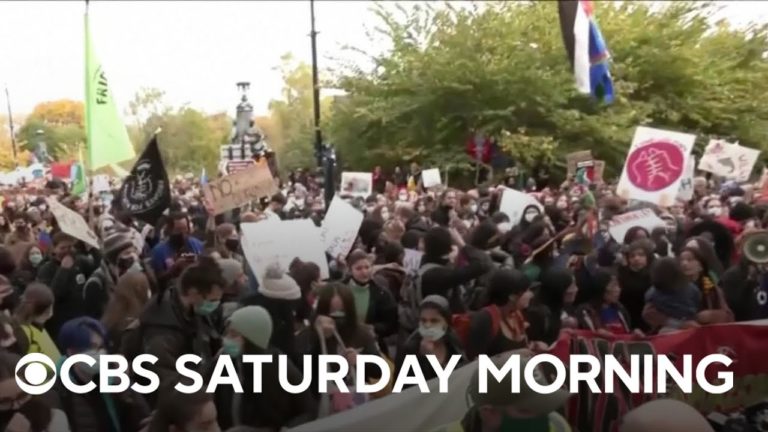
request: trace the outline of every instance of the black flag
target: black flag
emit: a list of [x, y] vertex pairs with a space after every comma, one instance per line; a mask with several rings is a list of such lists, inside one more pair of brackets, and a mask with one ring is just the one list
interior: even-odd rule
[[166, 209], [171, 205], [171, 191], [168, 177], [157, 142], [156, 134], [150, 141], [122, 185], [120, 192], [120, 203], [123, 210], [130, 212], [134, 217], [154, 226]]

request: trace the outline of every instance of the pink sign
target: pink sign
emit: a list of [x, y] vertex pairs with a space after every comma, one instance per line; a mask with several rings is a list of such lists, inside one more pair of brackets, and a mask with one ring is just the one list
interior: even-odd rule
[[684, 174], [685, 155], [683, 146], [671, 140], [650, 140], [638, 146], [628, 154], [626, 172], [629, 180], [635, 187], [647, 192], [655, 192], [663, 190], [675, 183]]

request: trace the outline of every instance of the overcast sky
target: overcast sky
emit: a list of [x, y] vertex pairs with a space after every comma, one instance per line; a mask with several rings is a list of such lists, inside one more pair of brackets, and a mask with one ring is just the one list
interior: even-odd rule
[[[292, 52], [299, 60], [310, 61], [309, 19], [309, 1], [197, 1], [193, 2], [125, 1], [91, 1], [90, 16], [93, 43], [107, 73], [116, 99], [124, 108], [140, 87], [156, 87], [166, 91], [168, 102], [174, 105], [186, 103], [209, 112], [233, 111], [238, 98], [235, 82], [251, 81], [250, 96], [257, 112], [264, 113], [270, 99], [279, 97], [282, 82], [276, 67], [282, 54]], [[83, 1], [0, 1], [0, 85], [8, 85], [14, 112], [27, 113], [39, 102], [61, 98], [82, 99], [84, 82], [83, 71]], [[317, 1], [315, 9], [321, 67], [340, 54], [340, 47], [346, 44], [366, 45], [365, 28], [377, 24], [366, 1]], [[768, 2], [746, 1], [742, 2], [723, 2], [725, 16], [738, 24], [768, 21]], [[5, 95], [0, 98], [5, 113]]]

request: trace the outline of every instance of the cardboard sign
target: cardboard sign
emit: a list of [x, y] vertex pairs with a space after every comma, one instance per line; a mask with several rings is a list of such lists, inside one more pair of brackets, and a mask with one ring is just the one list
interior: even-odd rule
[[431, 188], [437, 186], [441, 186], [442, 184], [440, 173], [439, 169], [434, 168], [432, 169], [427, 169], [422, 172], [422, 180], [424, 188]]
[[268, 266], [273, 263], [277, 263], [287, 271], [292, 261], [296, 258], [308, 262], [313, 262], [319, 266], [322, 278], [326, 280], [329, 276], [328, 264], [319, 228], [309, 219], [298, 219], [282, 221], [267, 220], [255, 223], [245, 223], [241, 224], [243, 235], [242, 243], [246, 258], [254, 272], [259, 284], [263, 284], [263, 277]]
[[61, 230], [68, 235], [84, 242], [96, 248], [100, 248], [99, 241], [95, 234], [90, 228], [81, 215], [71, 210], [63, 205], [53, 198], [48, 198], [47, 201], [50, 211], [54, 216]]
[[279, 190], [267, 164], [261, 163], [216, 180], [211, 181], [203, 187], [204, 196], [208, 203], [214, 208], [217, 215], [241, 206], [246, 203], [276, 194]]
[[691, 156], [686, 167], [686, 172], [684, 177], [681, 181], [677, 196], [678, 200], [688, 201], [692, 199], [694, 191], [693, 179], [695, 171], [696, 161], [695, 157]]
[[373, 190], [373, 181], [371, 173], [359, 172], [343, 172], [341, 178], [341, 193], [345, 195], [354, 196], [367, 197], [371, 195]]
[[677, 195], [695, 139], [694, 135], [644, 127], [638, 127], [636, 131], [624, 165], [622, 173], [617, 189], [618, 195], [626, 200], [633, 199], [643, 201], [666, 207], [673, 204]]
[[405, 249], [404, 252], [403, 266], [406, 270], [406, 274], [416, 274], [420, 268], [423, 255], [423, 252], [417, 250], [411, 249]]
[[661, 226], [665, 226], [665, 222], [661, 219], [650, 209], [646, 208], [615, 216], [611, 220], [609, 226], [609, 233], [618, 243], [622, 243], [627, 232], [632, 228], [638, 226], [644, 228], [650, 232], [655, 228]]
[[570, 176], [575, 175], [577, 168], [577, 164], [580, 162], [593, 160], [592, 154], [590, 150], [580, 151], [570, 153], [566, 155], [567, 171], [567, 175]]
[[321, 237], [324, 249], [331, 257], [335, 258], [341, 255], [345, 257], [350, 251], [353, 246], [364, 217], [363, 213], [353, 207], [338, 196], [334, 196], [327, 213], [322, 223], [321, 232]]
[[592, 182], [599, 183], [603, 182], [603, 176], [605, 168], [605, 161], [601, 160], [595, 160], [594, 163], [594, 169]]
[[527, 207], [534, 206], [538, 208], [541, 213], [543, 213], [544, 209], [541, 203], [532, 196], [528, 194], [509, 188], [504, 188], [500, 205], [499, 210], [504, 213], [510, 218], [510, 222], [512, 226], [518, 225], [523, 217], [523, 213]]

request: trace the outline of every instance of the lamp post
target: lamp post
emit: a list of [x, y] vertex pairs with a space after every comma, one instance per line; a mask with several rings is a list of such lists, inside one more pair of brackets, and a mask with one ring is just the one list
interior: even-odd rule
[[320, 91], [318, 67], [317, 54], [317, 32], [315, 28], [315, 17], [314, 0], [310, 0], [310, 11], [311, 31], [310, 35], [311, 43], [312, 67], [313, 98], [315, 140], [315, 154], [318, 166], [322, 168], [324, 180], [324, 195], [326, 210], [328, 209], [335, 193], [334, 174], [334, 168], [336, 161], [336, 154], [332, 147], [324, 145], [320, 125], [321, 116], [320, 109]]

